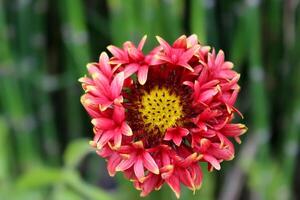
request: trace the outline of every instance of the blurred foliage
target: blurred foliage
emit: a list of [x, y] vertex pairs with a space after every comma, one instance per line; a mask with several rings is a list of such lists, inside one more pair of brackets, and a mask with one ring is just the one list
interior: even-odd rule
[[[13, 0], [0, 0], [0, 171], [0, 200], [38, 200], [42, 199], [57, 200], [97, 199], [101, 200], [120, 199], [129, 200], [140, 199], [138, 192], [132, 187], [131, 182], [124, 180], [123, 175], [119, 174], [113, 179], [108, 176], [103, 159], [98, 158], [88, 144], [88, 138], [92, 138], [92, 132], [88, 117], [79, 102], [79, 98], [82, 92], [77, 79], [84, 75], [86, 62], [97, 61], [101, 52], [108, 44], [122, 45], [123, 41], [131, 40], [137, 43], [144, 34], [148, 35], [147, 51], [157, 44], [154, 36], [159, 35], [171, 42], [182, 34], [196, 33], [200, 37], [200, 42], [225, 51], [227, 58], [235, 63], [236, 70], [242, 74], [240, 83], [242, 88], [238, 106], [244, 115], [244, 122], [248, 125], [249, 131], [242, 139], [244, 144], [237, 146], [236, 160], [223, 164], [221, 172], [205, 173], [202, 189], [194, 194], [183, 187], [181, 199], [218, 199], [222, 200], [243, 199], [300, 199], [300, 194], [298, 189], [300, 182], [299, 162], [300, 126], [300, 8], [299, 0], [161, 0]], [[176, 199], [168, 187], [163, 187], [161, 191], [156, 191], [144, 199]]]

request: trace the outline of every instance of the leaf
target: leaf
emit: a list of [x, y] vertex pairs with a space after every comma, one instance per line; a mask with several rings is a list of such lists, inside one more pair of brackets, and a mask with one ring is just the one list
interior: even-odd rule
[[68, 145], [68, 146], [65, 152], [64, 153], [64, 160], [65, 166], [71, 168], [75, 168], [86, 155], [92, 151], [92, 149], [88, 143], [88, 140], [86, 139], [78, 139], [73, 141]]
[[86, 183], [81, 179], [79, 175], [76, 171], [66, 170], [64, 174], [65, 185], [66, 183], [71, 188], [82, 196], [87, 197], [84, 199], [103, 200], [111, 200], [115, 199], [113, 195], [108, 193], [103, 190], [92, 185]]
[[9, 145], [5, 145], [9, 142], [8, 136], [8, 132], [9, 133], [7, 124], [6, 124], [4, 119], [1, 115], [0, 118], [0, 182], [9, 180], [10, 176], [10, 171], [11, 171], [9, 167], [10, 162], [9, 158], [10, 152], [11, 149]]
[[52, 194], [52, 198], [49, 199], [58, 200], [80, 200], [84, 199], [77, 193], [65, 185], [57, 185], [54, 189], [53, 193]]
[[61, 181], [61, 170], [56, 168], [38, 167], [39, 168], [34, 168], [28, 171], [19, 178], [16, 183], [16, 188], [19, 190], [40, 189], [41, 187], [45, 187], [53, 185]]

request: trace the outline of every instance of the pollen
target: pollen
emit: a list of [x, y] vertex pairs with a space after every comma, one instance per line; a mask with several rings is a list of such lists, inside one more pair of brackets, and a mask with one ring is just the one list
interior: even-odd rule
[[139, 113], [141, 114], [144, 124], [146, 124], [146, 131], [148, 132], [159, 133], [164, 134], [167, 128], [173, 127], [179, 123], [181, 123], [178, 120], [183, 117], [183, 110], [181, 100], [179, 96], [174, 93], [170, 92], [170, 90], [164, 87], [160, 88], [156, 87], [149, 91], [150, 92], [145, 92], [141, 98], [141, 106], [139, 109]]

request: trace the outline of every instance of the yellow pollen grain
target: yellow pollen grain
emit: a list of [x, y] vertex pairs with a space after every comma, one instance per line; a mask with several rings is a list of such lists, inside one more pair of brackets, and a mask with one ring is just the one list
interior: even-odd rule
[[175, 94], [170, 92], [167, 88], [162, 88], [154, 87], [150, 92], [143, 95], [141, 99], [141, 107], [139, 108], [144, 124], [146, 124], [146, 131], [154, 132], [158, 129], [160, 133], [164, 134], [167, 128], [173, 127], [177, 124], [179, 119], [183, 117], [183, 113], [182, 106], [180, 101], [180, 97]]

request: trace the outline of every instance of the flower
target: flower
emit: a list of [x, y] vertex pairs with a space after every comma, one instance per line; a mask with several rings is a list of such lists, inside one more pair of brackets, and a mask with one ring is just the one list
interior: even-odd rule
[[178, 199], [180, 195], [180, 184], [184, 185], [194, 191], [200, 188], [202, 184], [202, 170], [199, 163], [207, 163], [209, 171], [221, 169], [221, 162], [233, 159], [234, 155], [234, 147], [232, 143], [232, 139], [241, 144], [240, 136], [247, 131], [246, 125], [233, 123], [234, 113], [242, 114], [234, 106], [240, 88], [237, 82], [241, 76], [232, 69], [234, 64], [225, 60], [224, 51], [217, 52], [208, 46], [204, 46], [199, 43], [196, 34], [188, 37], [182, 35], [171, 45], [157, 35], [159, 45], [146, 55], [141, 51], [146, 41], [145, 35], [137, 47], [131, 42], [125, 42], [122, 49], [111, 45], [107, 47], [113, 57], [109, 57], [104, 51], [100, 56], [99, 62], [87, 64], [88, 75], [79, 79], [85, 92], [81, 98], [81, 102], [92, 119], [94, 138], [90, 143], [95, 149], [98, 155], [106, 159], [108, 172], [113, 177], [117, 171], [124, 172], [125, 176], [133, 182], [135, 188], [141, 191], [141, 196], [145, 196], [155, 189], [157, 190], [164, 184], [168, 184]]

